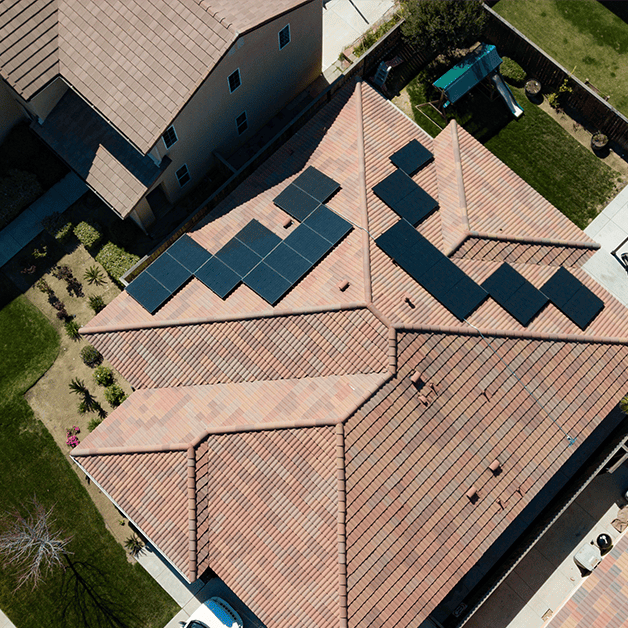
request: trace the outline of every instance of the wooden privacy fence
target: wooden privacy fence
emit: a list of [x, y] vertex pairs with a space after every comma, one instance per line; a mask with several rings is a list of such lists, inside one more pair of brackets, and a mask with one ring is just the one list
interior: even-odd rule
[[518, 62], [530, 76], [541, 81], [544, 93], [556, 91], [568, 76], [573, 92], [563, 94], [566, 107], [574, 110], [586, 120], [591, 131], [601, 131], [623, 149], [628, 151], [628, 119], [580, 80], [571, 75], [569, 71], [545, 53], [519, 31], [486, 5], [485, 9], [489, 15], [485, 38], [489, 42], [495, 44], [501, 56], [507, 56]]

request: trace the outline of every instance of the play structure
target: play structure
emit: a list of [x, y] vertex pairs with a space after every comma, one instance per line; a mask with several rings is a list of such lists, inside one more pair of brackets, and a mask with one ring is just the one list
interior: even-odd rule
[[494, 45], [480, 44], [477, 48], [433, 83], [433, 85], [441, 91], [441, 98], [437, 104], [437, 108], [445, 108], [449, 105], [454, 103], [489, 75], [496, 87], [499, 94], [505, 102], [512, 114], [516, 117], [522, 116], [523, 111], [516, 101], [512, 93], [499, 74], [499, 67], [502, 61]]

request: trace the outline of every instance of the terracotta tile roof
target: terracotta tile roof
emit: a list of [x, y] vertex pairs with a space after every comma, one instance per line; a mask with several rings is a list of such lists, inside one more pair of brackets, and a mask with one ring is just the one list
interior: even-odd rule
[[584, 581], [562, 608], [547, 625], [551, 628], [619, 628], [628, 624], [628, 536], [624, 536], [604, 558], [602, 562]]
[[27, 100], [59, 73], [58, 30], [58, 0], [5, 0], [0, 7], [0, 74], [20, 94]]
[[160, 169], [149, 157], [143, 156], [139, 153], [74, 92], [70, 88], [47, 117], [42, 125], [34, 123], [32, 127], [101, 197], [125, 217], [128, 215], [161, 173]]
[[89, 451], [100, 453], [111, 449], [143, 451], [171, 446], [183, 449], [210, 432], [215, 433], [269, 429], [299, 425], [334, 425], [349, 416], [364, 398], [368, 397], [388, 379], [388, 374], [376, 373], [229, 384], [137, 390], [118, 408], [107, 417], [108, 428], [89, 434], [75, 451], [75, 455], [85, 455]]
[[[523, 339], [489, 338], [492, 348], [478, 336], [401, 332], [398, 341], [398, 373], [345, 424], [347, 519], [348, 614], [350, 626], [371, 625], [376, 619], [384, 625], [417, 625], [429, 613], [501, 533], [617, 403], [627, 383], [623, 364], [628, 356], [628, 347], [609, 344], [581, 344]], [[497, 458], [504, 472], [495, 477], [487, 468]], [[474, 505], [464, 494], [476, 486], [480, 499]], [[419, 370], [424, 387], [420, 391], [409, 379]], [[560, 427], [578, 442], [572, 448]], [[516, 490], [524, 485], [523, 495]]]
[[151, 388], [279, 379], [380, 372], [387, 368], [388, 337], [386, 327], [366, 308], [219, 322], [126, 331], [120, 333], [113, 331], [89, 334], [90, 342], [109, 358], [113, 366], [136, 388]]
[[209, 565], [267, 626], [296, 626], [313, 627], [338, 625], [339, 583], [337, 517], [338, 511], [336, 468], [336, 436], [334, 427], [315, 428], [212, 436], [197, 449], [197, 535], [199, 574]]
[[99, 479], [99, 485], [105, 493], [113, 499], [122, 511], [133, 516], [133, 521], [176, 566], [183, 565], [187, 571], [188, 547], [188, 534], [186, 451], [116, 455], [99, 455], [81, 458], [80, 463], [88, 474]]
[[303, 4], [303, 0], [272, 0], [268, 2], [213, 3], [194, 0], [131, 0], [122, 4], [113, 0], [8, 0], [0, 9], [0, 66], [2, 75], [25, 99], [29, 99], [51, 79], [59, 74], [143, 153], [147, 153], [173, 119], [239, 35], [274, 17]]
[[[283, 236], [284, 213], [271, 202], [307, 165], [314, 165], [342, 185], [328, 205], [355, 225], [353, 231], [273, 308], [242, 286], [223, 301], [194, 279], [151, 317], [124, 292], [82, 331], [139, 390], [82, 444], [100, 452], [77, 451], [82, 462], [110, 447], [187, 448], [189, 536], [188, 560], [175, 564], [192, 579], [211, 566], [267, 626], [286, 628], [297, 623], [319, 628], [382, 625], [418, 626], [541, 491], [554, 490], [548, 483], [600, 424], [606, 430], [612, 421], [604, 421], [628, 386], [626, 310], [580, 268], [596, 245], [459, 128], [446, 130], [433, 141], [371, 88], [359, 82], [344, 89], [190, 234], [207, 249], [214, 252], [253, 217]], [[550, 304], [525, 328], [489, 298], [465, 322], [458, 320], [389, 259], [372, 241], [400, 218], [373, 195], [371, 188], [394, 170], [388, 156], [414, 138], [434, 152], [435, 160], [412, 177], [439, 201], [439, 208], [417, 227], [440, 250], [450, 247], [455, 264], [481, 283], [505, 260], [538, 288], [562, 265], [603, 300], [605, 307], [583, 332]], [[311, 387], [303, 409], [291, 409], [282, 391]], [[297, 420], [313, 416], [330, 423], [329, 427], [297, 427]], [[206, 421], [214, 432], [198, 445], [190, 439]], [[218, 400], [210, 417], [199, 416], [196, 407]], [[292, 466], [290, 454], [303, 446], [303, 466]], [[504, 471], [496, 477], [487, 468], [497, 457]], [[208, 474], [217, 482], [203, 504]], [[150, 517], [160, 521], [162, 504], [156, 502]], [[338, 281], [346, 277], [352, 286], [340, 293]], [[474, 487], [478, 498], [472, 503], [466, 493]], [[258, 507], [266, 515], [249, 520]], [[312, 493], [312, 510], [303, 495]], [[577, 439], [571, 447], [565, 433]]]

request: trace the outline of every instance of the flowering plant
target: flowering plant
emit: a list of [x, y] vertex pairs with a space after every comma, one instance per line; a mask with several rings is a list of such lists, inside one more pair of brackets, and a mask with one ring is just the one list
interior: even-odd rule
[[80, 442], [76, 435], [81, 432], [79, 426], [72, 426], [72, 428], [66, 428], [66, 444], [72, 448], [76, 447]]

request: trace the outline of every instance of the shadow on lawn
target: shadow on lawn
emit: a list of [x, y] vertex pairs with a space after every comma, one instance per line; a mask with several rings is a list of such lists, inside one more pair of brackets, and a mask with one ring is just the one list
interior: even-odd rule
[[126, 592], [118, 588], [113, 582], [109, 574], [105, 574], [91, 562], [73, 560], [71, 556], [66, 556], [67, 568], [63, 576], [59, 600], [63, 600], [58, 609], [60, 625], [75, 626], [90, 626], [90, 628], [128, 628], [146, 623], [141, 618], [128, 610], [129, 605], [121, 603]]

